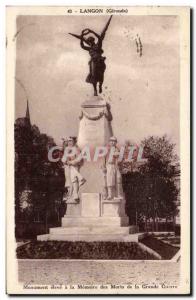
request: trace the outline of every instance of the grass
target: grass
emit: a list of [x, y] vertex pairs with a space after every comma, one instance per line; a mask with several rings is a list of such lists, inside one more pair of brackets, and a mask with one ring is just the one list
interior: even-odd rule
[[162, 240], [155, 238], [157, 237], [151, 236], [147, 236], [142, 239], [141, 242], [161, 255], [162, 259], [166, 259], [168, 260], [170, 259], [178, 252], [179, 248], [163, 242]]
[[175, 237], [171, 238], [164, 238], [161, 240], [166, 241], [167, 241], [171, 243], [172, 244], [180, 244], [180, 238], [178, 237]]
[[17, 258], [20, 259], [95, 259], [97, 260], [106, 259], [110, 260], [113, 259], [120, 260], [118, 259], [127, 260], [143, 260], [156, 259], [155, 257], [142, 249], [140, 247], [137, 243], [131, 242], [83, 242], [49, 241], [32, 241], [31, 243], [24, 245], [17, 249]]
[[177, 247], [180, 246], [180, 236], [173, 235], [175, 234], [173, 233], [168, 233], [166, 234], [152, 234], [152, 236], [164, 242], [168, 243], [173, 246], [175, 247], [176, 245]]
[[157, 231], [155, 235], [155, 233], [152, 233], [152, 236], [157, 237], [164, 237], [162, 238], [169, 237], [174, 237], [174, 233], [169, 233], [171, 232], [165, 233], [157, 233]]

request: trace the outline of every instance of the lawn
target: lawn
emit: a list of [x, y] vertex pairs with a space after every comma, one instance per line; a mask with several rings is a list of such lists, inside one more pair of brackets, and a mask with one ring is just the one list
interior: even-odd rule
[[143, 244], [157, 252], [157, 253], [161, 255], [162, 259], [165, 259], [169, 260], [170, 259], [179, 251], [179, 247], [173, 246], [170, 244], [162, 242], [164, 241], [159, 239], [155, 236], [146, 236], [148, 237], [144, 237], [141, 241]]

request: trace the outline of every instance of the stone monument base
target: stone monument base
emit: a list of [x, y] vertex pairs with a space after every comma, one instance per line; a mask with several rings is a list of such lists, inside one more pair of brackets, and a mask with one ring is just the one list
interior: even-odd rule
[[[86, 180], [85, 184], [81, 187], [79, 193], [80, 203], [75, 203], [70, 199], [67, 205], [66, 215], [62, 219], [62, 226], [50, 229], [48, 234], [38, 236], [37, 240], [80, 241], [133, 241], [137, 242], [141, 234], [138, 233], [138, 227], [134, 225], [129, 226], [129, 220], [125, 212], [125, 201], [124, 197], [115, 197], [111, 200], [103, 199], [107, 196], [106, 189], [106, 177], [102, 167], [105, 165], [105, 156], [96, 160], [84, 162], [80, 169], [81, 174]], [[86, 146], [90, 146], [90, 154], [94, 154], [96, 146], [104, 146], [108, 145], [109, 139], [113, 135], [111, 123], [112, 117], [108, 103], [99, 96], [98, 96], [82, 103], [81, 109], [80, 122], [78, 137], [78, 145], [81, 149]], [[121, 194], [118, 183], [118, 193], [114, 194]]]
[[49, 234], [40, 235], [36, 236], [39, 241], [53, 240], [62, 241], [88, 241], [86, 242], [95, 241], [138, 241], [139, 237], [138, 231], [138, 227], [134, 225], [129, 226], [129, 221], [122, 209], [123, 199], [119, 198], [115, 198], [111, 200], [102, 200], [99, 193], [83, 193], [82, 196], [81, 203], [68, 203], [66, 214], [62, 219], [62, 227], [50, 228]]
[[[78, 228], [73, 228], [75, 229], [74, 233], [71, 231], [64, 232], [62, 227], [58, 227], [56, 228], [50, 229], [50, 233], [49, 234], [39, 235], [37, 236], [37, 240], [40, 241], [70, 241], [74, 242], [75, 241], [83, 241], [88, 242], [101, 241], [126, 242], [139, 242], [141, 235], [143, 238], [143, 234], [139, 233], [132, 233], [132, 234], [125, 232], [126, 231], [120, 233], [115, 230], [115, 226], [113, 232], [108, 233], [104, 232], [100, 233], [89, 230], [90, 231], [85, 230], [85, 233], [80, 233], [78, 232]], [[130, 230], [134, 232], [138, 230], [134, 226], [130, 226]], [[56, 230], [55, 232], [51, 231], [52, 229]]]
[[66, 214], [62, 219], [62, 227], [50, 228], [49, 234], [41, 235], [37, 235], [37, 240], [42, 241], [50, 240], [65, 241], [88, 241], [86, 242], [95, 241], [133, 241], [137, 242], [139, 238], [138, 227], [134, 225], [129, 226], [129, 221], [122, 208], [123, 204], [123, 199], [119, 198], [115, 198], [111, 200], [102, 200], [99, 193], [82, 193], [81, 203], [68, 203]]

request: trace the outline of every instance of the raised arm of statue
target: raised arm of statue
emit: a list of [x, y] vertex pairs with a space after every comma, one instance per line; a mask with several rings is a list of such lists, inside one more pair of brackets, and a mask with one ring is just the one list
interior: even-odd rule
[[89, 33], [93, 33], [98, 39], [101, 39], [100, 35], [98, 34], [94, 31], [90, 29], [88, 29], [89, 31]]
[[98, 39], [98, 43], [97, 43], [100, 49], [101, 47], [102, 49], [102, 40], [103, 40], [101, 36], [94, 31], [89, 29], [89, 33], [90, 33], [94, 34], [97, 38]]
[[82, 36], [81, 38], [80, 43], [81, 48], [88, 51], [90, 50], [90, 47], [89, 47], [84, 44], [84, 40]]

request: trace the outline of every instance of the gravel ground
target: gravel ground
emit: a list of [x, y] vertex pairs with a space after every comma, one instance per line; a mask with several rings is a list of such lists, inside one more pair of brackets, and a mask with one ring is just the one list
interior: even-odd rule
[[161, 284], [163, 283], [173, 285], [178, 285], [179, 281], [180, 267], [180, 263], [171, 262], [135, 261], [93, 261], [59, 260], [18, 260], [19, 281], [22, 283], [41, 284], [112, 284], [141, 284], [146, 283], [153, 284], [151, 283]]

